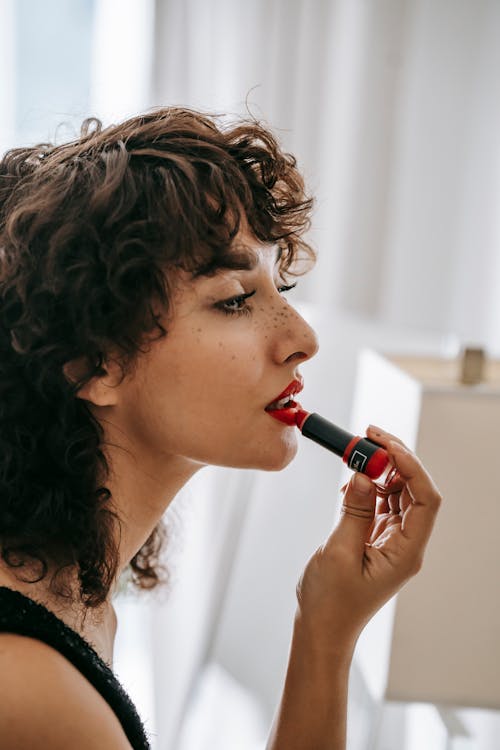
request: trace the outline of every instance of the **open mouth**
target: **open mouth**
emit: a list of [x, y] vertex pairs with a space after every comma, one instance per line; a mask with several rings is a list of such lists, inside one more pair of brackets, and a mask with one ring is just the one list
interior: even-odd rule
[[296, 411], [301, 408], [300, 404], [293, 399], [303, 388], [303, 381], [301, 379], [294, 381], [273, 401], [265, 407], [265, 411], [269, 413], [274, 418], [288, 425], [296, 425]]
[[291, 396], [287, 396], [271, 403], [266, 407], [266, 411], [270, 411], [289, 408], [297, 406], [296, 402], [295, 402]]
[[270, 416], [287, 425], [292, 426], [297, 426], [297, 413], [303, 409], [300, 404], [292, 399], [288, 398], [280, 401], [274, 402], [267, 407], [266, 408], [266, 412], [270, 414]]

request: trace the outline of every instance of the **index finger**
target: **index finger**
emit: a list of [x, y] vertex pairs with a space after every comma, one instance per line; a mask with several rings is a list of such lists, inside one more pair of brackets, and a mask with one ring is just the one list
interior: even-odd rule
[[403, 514], [401, 526], [401, 531], [406, 538], [419, 546], [425, 545], [429, 539], [442, 499], [440, 492], [434, 482], [417, 457], [399, 442], [391, 440], [385, 448], [406, 485], [405, 489], [409, 494], [411, 501]]

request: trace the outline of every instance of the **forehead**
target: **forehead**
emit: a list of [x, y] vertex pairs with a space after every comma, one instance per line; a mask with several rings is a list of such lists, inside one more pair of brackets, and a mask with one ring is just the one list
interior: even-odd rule
[[192, 274], [191, 279], [205, 278], [209, 278], [229, 270], [252, 271], [261, 266], [275, 265], [279, 262], [282, 252], [281, 248], [268, 244], [237, 242], [225, 252], [209, 260], [196, 269]]

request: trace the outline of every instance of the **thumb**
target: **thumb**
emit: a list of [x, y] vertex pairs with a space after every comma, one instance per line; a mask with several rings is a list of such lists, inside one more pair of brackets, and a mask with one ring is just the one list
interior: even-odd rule
[[334, 532], [337, 542], [344, 544], [351, 549], [358, 549], [363, 553], [374, 518], [376, 503], [376, 488], [369, 478], [358, 472], [351, 478], [343, 499], [340, 519]]

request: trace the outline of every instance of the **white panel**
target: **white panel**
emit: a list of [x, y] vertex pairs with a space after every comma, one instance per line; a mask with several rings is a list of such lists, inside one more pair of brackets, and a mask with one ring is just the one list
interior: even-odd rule
[[[361, 354], [359, 359], [350, 429], [356, 434], [364, 435], [369, 422], [397, 435], [410, 447], [414, 447], [420, 408], [420, 388], [417, 382], [376, 352], [366, 349]], [[365, 628], [358, 641], [355, 658], [360, 665], [368, 687], [376, 698], [383, 698], [386, 689], [396, 600], [393, 598], [375, 615]], [[343, 478], [346, 482], [351, 475], [350, 471], [346, 469]]]
[[476, 386], [463, 386], [454, 379], [459, 367], [445, 360], [397, 358], [387, 360], [366, 352], [361, 361], [353, 417], [354, 426], [358, 428], [374, 415], [387, 415], [382, 426], [401, 436], [413, 445], [443, 494], [444, 500], [427, 551], [423, 569], [392, 601], [392, 625], [383, 609], [367, 627], [358, 644], [356, 655], [368, 683], [377, 696], [396, 701], [427, 702], [500, 709], [500, 598], [498, 589], [500, 505], [494, 479], [500, 440], [500, 365], [489, 367], [489, 382]]

